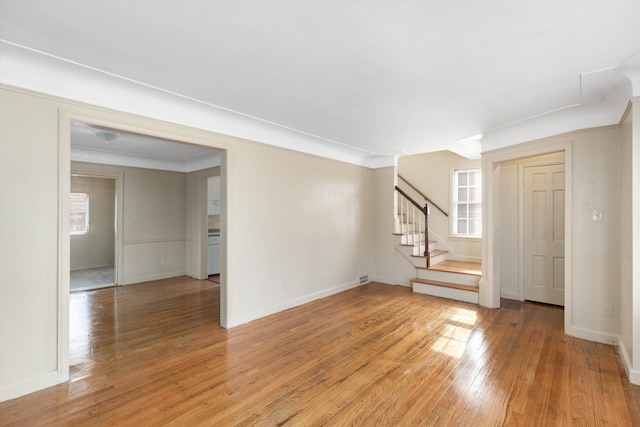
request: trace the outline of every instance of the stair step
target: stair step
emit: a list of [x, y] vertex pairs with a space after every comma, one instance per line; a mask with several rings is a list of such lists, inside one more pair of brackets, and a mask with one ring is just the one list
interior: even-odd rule
[[[448, 251], [444, 250], [431, 250], [430, 253], [431, 258], [448, 253]], [[426, 258], [426, 256], [424, 255], [412, 255], [412, 256], [420, 258]]]
[[459, 284], [465, 286], [477, 287], [479, 283], [481, 276], [479, 275], [459, 273], [456, 272], [439, 270], [437, 265], [431, 268], [418, 267], [416, 268], [417, 278], [424, 280]]
[[[432, 270], [463, 274], [478, 276], [482, 276], [482, 267], [480, 263], [460, 261], [447, 260], [432, 266], [427, 270]], [[425, 267], [417, 267], [423, 269], [428, 269]]]
[[478, 304], [479, 300], [478, 286], [468, 286], [451, 283], [425, 279], [416, 278], [411, 280], [413, 292], [433, 296], [451, 299], [471, 303]]
[[453, 283], [439, 281], [427, 279], [415, 278], [410, 281], [413, 282], [437, 286], [450, 288], [463, 290], [473, 292], [478, 292], [478, 286], [471, 286]]

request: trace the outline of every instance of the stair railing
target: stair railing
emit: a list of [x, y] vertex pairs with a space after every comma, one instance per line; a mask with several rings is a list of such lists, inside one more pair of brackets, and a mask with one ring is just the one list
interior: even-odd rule
[[[401, 233], [404, 239], [406, 245], [416, 246], [416, 235], [417, 239], [418, 252], [423, 253], [426, 258], [426, 267], [430, 268], [429, 233], [428, 219], [430, 211], [428, 203], [423, 207], [419, 204], [405, 192], [396, 185], [395, 189], [398, 194], [398, 205], [400, 212], [400, 221]], [[424, 229], [424, 242], [422, 241], [421, 234]]]
[[406, 179], [400, 175], [398, 173], [397, 177], [405, 183], [418, 194], [429, 204], [434, 207], [442, 213], [446, 217], [448, 217], [448, 214], [441, 208], [435, 203], [431, 200], [418, 189], [413, 185]]

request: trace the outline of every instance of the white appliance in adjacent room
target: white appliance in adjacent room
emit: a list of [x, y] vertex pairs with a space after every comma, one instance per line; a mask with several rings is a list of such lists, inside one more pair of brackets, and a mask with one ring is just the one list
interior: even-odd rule
[[209, 235], [208, 238], [208, 275], [220, 274], [220, 235]]

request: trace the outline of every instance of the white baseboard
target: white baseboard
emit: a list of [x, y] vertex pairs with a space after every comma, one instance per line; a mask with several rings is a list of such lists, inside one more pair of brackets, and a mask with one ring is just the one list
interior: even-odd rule
[[15, 384], [4, 385], [0, 386], [0, 402], [12, 399], [59, 384], [59, 376], [57, 371], [53, 371]]
[[315, 293], [296, 298], [264, 309], [257, 310], [253, 312], [230, 318], [226, 328], [230, 328], [244, 324], [260, 318], [268, 316], [292, 308], [332, 295], [354, 288], [358, 287], [358, 283], [354, 281], [342, 285]]
[[621, 338], [618, 338], [618, 347], [628, 379], [631, 384], [640, 385], [640, 370], [633, 369], [630, 355]]
[[573, 327], [569, 330], [565, 330], [565, 334], [579, 338], [591, 341], [598, 342], [605, 344], [614, 345], [618, 346], [620, 340], [618, 336], [613, 334], [576, 327]]
[[501, 293], [501, 298], [519, 301], [522, 301], [519, 294], [517, 293], [512, 293], [504, 292], [506, 293]]
[[371, 281], [385, 284], [390, 285], [395, 285], [395, 278], [389, 277], [377, 276], [373, 276], [371, 279]]
[[128, 280], [124, 280], [121, 284], [120, 282], [119, 285], [128, 285], [146, 282], [151, 281], [167, 279], [186, 275], [186, 271], [179, 271], [169, 272], [165, 273], [148, 275], [135, 277]]

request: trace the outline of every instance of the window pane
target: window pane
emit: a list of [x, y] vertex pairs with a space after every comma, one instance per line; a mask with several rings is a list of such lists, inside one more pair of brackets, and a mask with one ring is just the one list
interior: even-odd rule
[[473, 172], [469, 172], [469, 185], [476, 186], [481, 186], [481, 172], [479, 171], [471, 171]]
[[467, 205], [465, 204], [458, 204], [457, 209], [457, 218], [462, 219], [466, 219], [467, 217]]
[[452, 219], [452, 228], [454, 234], [462, 236], [481, 236], [482, 202], [482, 174], [480, 169], [470, 169], [466, 170], [456, 170], [454, 173], [454, 184], [453, 193], [454, 205]]
[[469, 188], [469, 201], [480, 201], [481, 199], [482, 193], [482, 189], [477, 187], [471, 187], [473, 188]]
[[476, 235], [481, 235], [481, 221], [477, 220], [475, 220], [469, 222], [469, 234]]
[[482, 204], [476, 203], [469, 205], [469, 215], [468, 217], [472, 219], [481, 219], [482, 210], [481, 205]]
[[467, 195], [468, 189], [466, 188], [459, 188], [458, 191], [458, 196], [457, 201], [460, 202], [465, 202], [469, 199], [467, 199]]
[[458, 186], [465, 186], [469, 183], [468, 182], [467, 176], [468, 176], [467, 172], [458, 172]]
[[88, 230], [89, 201], [87, 193], [71, 193], [70, 198], [70, 234], [86, 234]]

